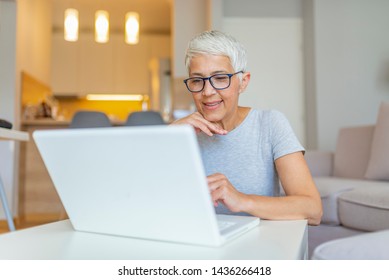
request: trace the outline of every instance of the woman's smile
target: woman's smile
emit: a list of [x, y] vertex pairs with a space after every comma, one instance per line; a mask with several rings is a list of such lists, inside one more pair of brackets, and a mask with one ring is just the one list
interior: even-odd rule
[[213, 101], [203, 102], [203, 104], [205, 108], [205, 109], [210, 110], [215, 110], [219, 108], [221, 103], [224, 101], [222, 100], [218, 100], [220, 101]]

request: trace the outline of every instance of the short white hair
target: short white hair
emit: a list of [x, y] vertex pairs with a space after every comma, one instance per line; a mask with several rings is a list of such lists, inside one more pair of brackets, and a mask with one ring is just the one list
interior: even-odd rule
[[200, 55], [211, 55], [224, 56], [228, 57], [235, 72], [241, 71], [245, 72], [247, 65], [247, 56], [245, 47], [237, 40], [233, 37], [225, 33], [215, 30], [203, 32], [195, 36], [189, 43], [186, 52], [185, 60], [185, 64], [188, 74], [189, 72], [190, 62], [193, 57]]

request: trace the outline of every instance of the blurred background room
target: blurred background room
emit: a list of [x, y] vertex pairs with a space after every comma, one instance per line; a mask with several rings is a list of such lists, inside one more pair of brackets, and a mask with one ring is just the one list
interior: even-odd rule
[[[338, 132], [341, 127], [375, 123], [380, 102], [389, 100], [389, 38], [386, 33], [389, 22], [389, 1], [381, 0], [139, 0], [0, 0], [0, 117], [12, 122], [15, 129], [31, 133], [37, 129], [67, 128], [75, 112], [79, 110], [97, 110], [106, 113], [114, 125], [121, 125], [131, 112], [150, 110], [159, 112], [167, 123], [194, 111], [192, 100], [182, 81], [187, 75], [184, 65], [184, 55], [187, 43], [195, 34], [208, 29], [217, 29], [232, 34], [248, 48], [248, 68], [251, 73], [251, 84], [241, 96], [241, 105], [265, 109], [277, 109], [286, 115], [301, 142], [306, 148], [334, 151]], [[16, 221], [27, 225], [62, 219], [66, 215], [34, 143], [32, 138], [26, 143], [0, 141], [0, 174]], [[65, 13], [69, 9], [76, 11], [78, 31], [76, 37], [65, 38]], [[95, 31], [96, 11], [104, 11], [108, 37], [97, 43]], [[126, 20], [134, 12], [139, 31], [131, 42], [126, 39]], [[4, 220], [2, 209], [0, 209], [0, 219]]]

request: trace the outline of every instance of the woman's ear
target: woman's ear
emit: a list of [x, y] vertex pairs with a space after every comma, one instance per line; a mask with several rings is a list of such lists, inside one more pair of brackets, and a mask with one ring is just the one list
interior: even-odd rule
[[242, 80], [240, 84], [240, 86], [239, 93], [240, 93], [244, 92], [249, 83], [251, 76], [250, 72], [244, 72], [242, 75]]

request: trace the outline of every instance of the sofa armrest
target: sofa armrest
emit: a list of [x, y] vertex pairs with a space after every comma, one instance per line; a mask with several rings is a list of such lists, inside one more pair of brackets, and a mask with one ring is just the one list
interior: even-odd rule
[[313, 177], [315, 177], [332, 176], [333, 172], [333, 166], [334, 154], [333, 152], [325, 151], [311, 150], [307, 150], [305, 153], [305, 159]]

